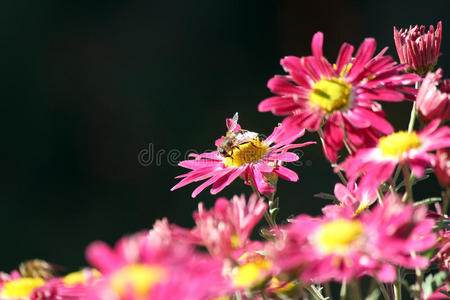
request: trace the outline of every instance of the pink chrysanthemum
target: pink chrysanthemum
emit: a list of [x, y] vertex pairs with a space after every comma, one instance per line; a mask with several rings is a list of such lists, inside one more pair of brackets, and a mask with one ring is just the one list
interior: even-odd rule
[[424, 176], [426, 167], [434, 167], [436, 160], [436, 155], [430, 152], [436, 150], [450, 147], [450, 128], [446, 126], [438, 127], [441, 120], [435, 120], [428, 125], [423, 131], [409, 133], [405, 131], [400, 131], [384, 137], [380, 138], [376, 147], [358, 150], [354, 155], [350, 156], [342, 163], [337, 167], [343, 169], [352, 182], [362, 175], [360, 183], [361, 186], [372, 189], [377, 189], [380, 184], [388, 180], [393, 173], [395, 168], [398, 164], [402, 165], [409, 164], [413, 174], [418, 178]]
[[[441, 80], [442, 76], [442, 69], [438, 69], [435, 73], [431, 72], [428, 73], [422, 83], [417, 95], [417, 107], [423, 119], [430, 121], [437, 118], [442, 119], [445, 121], [450, 120], [450, 79]], [[440, 84], [439, 88], [436, 87]]]
[[229, 201], [224, 198], [217, 199], [213, 208], [209, 210], [205, 209], [203, 203], [199, 203], [198, 210], [194, 214], [194, 218], [196, 226], [190, 231], [174, 227], [173, 232], [176, 238], [200, 245], [204, 245], [213, 256], [223, 259], [233, 257], [236, 252], [246, 247], [250, 242], [249, 237], [255, 225], [259, 222], [267, 208], [263, 198], [259, 199], [254, 193], [246, 204], [245, 195], [235, 196]]
[[437, 178], [440, 184], [445, 187], [450, 187], [450, 149], [442, 149], [437, 151], [436, 156], [436, 162], [434, 166], [434, 171]]
[[95, 242], [89, 246], [86, 253], [88, 261], [99, 269], [104, 276], [90, 290], [86, 298], [88, 300], [129, 300], [152, 299], [158, 300], [169, 299], [208, 299], [217, 297], [228, 290], [229, 282], [221, 274], [223, 263], [201, 254], [195, 253], [193, 249], [184, 244], [175, 242], [168, 245], [164, 243], [152, 244], [160, 237], [157, 232], [150, 236], [146, 231], [133, 236], [121, 238], [113, 250], [103, 242]]
[[409, 71], [424, 75], [433, 69], [436, 64], [438, 59], [442, 36], [442, 24], [439, 20], [435, 31], [432, 25], [427, 33], [425, 30], [425, 26], [410, 26], [409, 29], [400, 29], [400, 32], [394, 26], [394, 38], [399, 58], [401, 63], [409, 65]]
[[[273, 133], [263, 141], [257, 136], [246, 142], [235, 147], [225, 156], [221, 155], [218, 151], [208, 152], [200, 154], [190, 154], [194, 159], [183, 161], [178, 164], [181, 166], [192, 170], [175, 178], [184, 178], [170, 190], [172, 191], [191, 183], [207, 179], [206, 181], [196, 188], [192, 194], [192, 197], [196, 197], [199, 193], [207, 187], [212, 185], [211, 194], [216, 194], [222, 190], [240, 176], [244, 178], [246, 184], [254, 183], [259, 193], [264, 194], [268, 194], [275, 191], [274, 183], [276, 180], [277, 176], [290, 181], [298, 181], [298, 174], [283, 166], [283, 162], [290, 162], [297, 161], [299, 158], [296, 154], [288, 151], [288, 150], [305, 146], [316, 142], [309, 142], [298, 144], [290, 144], [304, 134], [304, 131], [293, 130], [280, 125], [274, 129]], [[233, 122], [231, 119], [227, 119], [227, 125], [229, 129], [232, 128], [231, 132], [239, 132], [241, 129], [237, 123], [230, 127]], [[224, 136], [216, 141], [216, 146], [220, 146]]]
[[377, 197], [376, 193], [372, 190], [366, 189], [363, 187], [359, 187], [354, 183], [350, 182], [347, 187], [339, 183], [335, 184], [334, 193], [337, 199], [340, 203], [340, 205], [328, 205], [323, 208], [322, 211], [325, 215], [329, 216], [333, 214], [343, 214], [347, 213], [349, 216], [353, 216], [357, 215], [366, 209], [375, 202]]
[[275, 115], [290, 116], [283, 121], [288, 127], [305, 128], [311, 131], [318, 131], [324, 121], [324, 152], [328, 160], [334, 163], [337, 159], [337, 152], [343, 147], [345, 138], [349, 147], [353, 150], [374, 145], [379, 136], [390, 134], [393, 130], [392, 126], [385, 120], [385, 116], [380, 105], [372, 100], [395, 101], [403, 101], [407, 94], [414, 94], [416, 90], [404, 86], [414, 84], [420, 78], [413, 74], [406, 74], [400, 75], [399, 72], [404, 70], [405, 66], [395, 64], [391, 56], [384, 56], [387, 47], [374, 57], [376, 42], [371, 38], [365, 39], [357, 51], [356, 56], [352, 59], [353, 47], [345, 42], [341, 48], [335, 64], [329, 63], [322, 53], [323, 33], [317, 32], [312, 39], [312, 48], [313, 56], [297, 58], [292, 55], [281, 60], [281, 64], [289, 75], [283, 76], [276, 76], [268, 81], [268, 88], [278, 96], [266, 99], [259, 104], [258, 108], [260, 112], [272, 111]]
[[336, 215], [319, 218], [315, 218], [305, 215], [298, 216], [285, 229], [285, 237], [268, 246], [267, 253], [281, 272], [293, 273], [298, 272], [301, 281], [305, 283], [316, 282], [350, 280], [365, 275], [376, 276], [380, 281], [391, 282], [395, 280], [396, 272], [394, 265], [402, 266], [410, 269], [427, 267], [429, 263], [427, 259], [417, 254], [433, 246], [436, 241], [436, 237], [433, 230], [434, 221], [426, 218], [426, 208], [415, 208], [410, 204], [404, 205], [397, 196], [387, 196], [384, 200], [384, 206], [378, 206], [372, 211], [365, 211], [354, 218]]

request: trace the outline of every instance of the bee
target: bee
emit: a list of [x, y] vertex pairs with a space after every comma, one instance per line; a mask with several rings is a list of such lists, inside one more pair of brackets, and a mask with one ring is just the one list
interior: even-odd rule
[[45, 279], [50, 279], [56, 276], [56, 266], [53, 265], [43, 260], [37, 259], [28, 260], [23, 262], [19, 265], [19, 272], [22, 277], [39, 277]]
[[221, 144], [217, 148], [218, 153], [224, 157], [231, 157], [234, 150], [243, 144], [251, 142], [251, 140], [259, 136], [259, 133], [249, 131], [242, 129], [235, 131], [237, 125], [238, 119], [238, 113], [236, 112], [232, 119], [227, 120], [227, 127], [228, 129], [226, 135], [223, 139]]

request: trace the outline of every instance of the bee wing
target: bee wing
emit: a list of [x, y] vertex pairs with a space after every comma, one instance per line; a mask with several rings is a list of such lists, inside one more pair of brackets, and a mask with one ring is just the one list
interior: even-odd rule
[[236, 135], [235, 139], [235, 143], [239, 145], [240, 144], [242, 144], [248, 142], [253, 139], [257, 137], [258, 137], [258, 133], [249, 131], [245, 131], [245, 132], [240, 133]]
[[228, 132], [233, 132], [236, 128], [238, 125], [238, 119], [239, 117], [238, 112], [236, 112], [233, 117], [232, 119], [228, 119], [227, 118], [226, 123], [228, 130]]

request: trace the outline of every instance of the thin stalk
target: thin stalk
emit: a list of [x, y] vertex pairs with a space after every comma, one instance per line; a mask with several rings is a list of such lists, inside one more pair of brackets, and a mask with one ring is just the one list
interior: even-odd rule
[[350, 286], [352, 295], [352, 299], [357, 300], [361, 300], [362, 298], [361, 292], [359, 284], [359, 282], [355, 280], [350, 282]]
[[[405, 184], [406, 188], [407, 199], [412, 203], [413, 202], [413, 198], [411, 180], [411, 175], [406, 164], [402, 164], [402, 168], [404, 179]], [[403, 201], [404, 203], [406, 200], [406, 198], [404, 198]]]
[[402, 278], [400, 273], [400, 269], [397, 269], [397, 276], [396, 280], [394, 284], [395, 290], [395, 300], [402, 300], [402, 289], [401, 282]]
[[[337, 170], [337, 172], [336, 172], [338, 176], [344, 185], [347, 185], [347, 181], [342, 173], [342, 171], [341, 170]], [[319, 127], [318, 132], [319, 137], [321, 141], [322, 145], [324, 145], [324, 135], [323, 131], [321, 127]], [[331, 166], [334, 170], [334, 166], [332, 163]]]
[[340, 300], [344, 300], [346, 299], [347, 289], [347, 285], [346, 280], [343, 280], [341, 285], [340, 294]]
[[384, 197], [382, 192], [380, 188], [378, 188], [377, 191], [377, 195], [379, 204], [382, 206], [383, 206], [383, 202], [382, 201], [383, 197]]
[[443, 204], [442, 215], [447, 215], [448, 207], [449, 207], [450, 193], [450, 187], [447, 187], [446, 191], [443, 194]]
[[332, 296], [331, 290], [329, 282], [326, 282], [323, 284], [324, 288], [325, 296], [330, 299], [333, 299]]
[[[273, 222], [273, 221], [267, 210], [267, 208], [264, 212], [264, 216], [266, 220], [266, 221], [270, 227], [273, 227], [277, 225]], [[261, 194], [258, 191], [256, 187], [252, 178], [250, 176], [251, 187], [253, 191], [258, 197], [259, 198], [261, 198]]]
[[378, 285], [383, 296], [385, 300], [390, 300], [390, 298], [387, 292], [385, 285], [381, 282], [377, 280]]
[[312, 285], [308, 286], [304, 286], [305, 289], [312, 295], [315, 300], [326, 300], [329, 298], [325, 298], [317, 288], [315, 285]]
[[[408, 133], [410, 133], [413, 131], [416, 118], [417, 112], [416, 102], [414, 100], [413, 105], [413, 106], [411, 110], [410, 118], [408, 126]], [[415, 84], [415, 88], [417, 89], [420, 88], [421, 83], [420, 82], [416, 82]]]

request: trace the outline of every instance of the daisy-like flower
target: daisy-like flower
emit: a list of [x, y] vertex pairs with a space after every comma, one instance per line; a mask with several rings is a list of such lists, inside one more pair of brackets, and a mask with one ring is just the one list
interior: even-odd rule
[[[227, 292], [229, 283], [221, 274], [223, 263], [201, 254], [195, 253], [191, 247], [174, 242], [168, 247], [162, 244], [155, 245], [151, 242], [157, 238], [154, 234], [150, 239], [148, 232], [142, 232], [133, 236], [122, 238], [113, 249], [102, 242], [95, 242], [88, 247], [86, 255], [89, 262], [97, 267], [103, 275], [102, 279], [92, 286], [86, 298], [88, 300], [130, 300], [153, 299], [157, 300], [170, 299], [212, 299]], [[156, 249], [161, 246], [165, 249]]]
[[[428, 73], [423, 81], [421, 86], [418, 92], [416, 101], [418, 109], [422, 118], [427, 121], [430, 121], [434, 119], [439, 118], [445, 121], [450, 120], [450, 79], [441, 80], [442, 76], [442, 69], [438, 69], [435, 73], [431, 72]], [[436, 86], [440, 85], [439, 88]]]
[[436, 155], [437, 157], [436, 162], [434, 166], [434, 171], [437, 178], [440, 184], [445, 187], [450, 187], [450, 149], [442, 149], [437, 151]]
[[356, 56], [352, 58], [354, 47], [346, 43], [342, 44], [336, 63], [332, 64], [327, 61], [322, 52], [323, 36], [322, 32], [317, 32], [312, 39], [312, 50], [313, 56], [301, 57], [288, 56], [281, 60], [281, 64], [289, 75], [281, 76], [276, 76], [269, 80], [268, 86], [271, 91], [278, 95], [264, 100], [258, 106], [259, 111], [263, 112], [272, 111], [275, 115], [288, 116], [283, 122], [288, 127], [305, 128], [311, 131], [319, 131], [324, 122], [323, 146], [325, 155], [329, 161], [336, 162], [338, 151], [343, 148], [344, 137], [350, 148], [354, 151], [360, 148], [374, 145], [379, 136], [390, 134], [393, 130], [379, 104], [372, 100], [395, 101], [401, 101], [415, 93], [414, 89], [405, 87], [418, 81], [419, 77], [414, 74], [398, 74], [405, 69], [405, 65], [396, 65], [391, 56], [384, 56], [387, 47], [374, 57], [376, 42], [373, 38], [366, 38], [357, 51]]
[[362, 175], [360, 186], [374, 190], [376, 190], [380, 184], [388, 180], [392, 175], [396, 166], [408, 164], [416, 178], [424, 176], [426, 167], [434, 167], [436, 160], [436, 155], [430, 152], [440, 149], [444, 149], [450, 146], [450, 128], [446, 126], [439, 127], [440, 120], [434, 120], [421, 132], [412, 132], [400, 131], [384, 137], [380, 138], [376, 147], [369, 148], [360, 150], [353, 155], [349, 157], [337, 167], [344, 170], [352, 182]]
[[178, 164], [192, 171], [177, 177], [183, 179], [171, 189], [172, 191], [188, 184], [206, 179], [206, 181], [196, 188], [192, 194], [194, 198], [208, 186], [212, 185], [211, 194], [216, 194], [222, 190], [240, 176], [244, 178], [246, 184], [251, 185], [252, 181], [260, 194], [269, 194], [275, 191], [274, 183], [278, 176], [289, 181], [298, 181], [298, 174], [283, 166], [283, 163], [296, 161], [300, 158], [294, 153], [287, 150], [305, 146], [316, 142], [309, 142], [298, 144], [291, 144], [304, 134], [304, 130], [299, 131], [279, 125], [270, 136], [263, 140], [256, 133], [242, 130], [237, 121], [237, 113], [233, 119], [227, 119], [228, 135], [215, 141], [219, 151], [207, 152], [200, 154], [190, 154], [194, 159], [183, 161]]
[[394, 38], [400, 62], [409, 66], [408, 71], [417, 73], [423, 76], [429, 71], [433, 69], [436, 64], [438, 59], [442, 36], [442, 24], [439, 20], [435, 31], [433, 26], [431, 24], [429, 31], [425, 33], [425, 26], [410, 26], [409, 29], [400, 29], [400, 32], [394, 26]]
[[396, 272], [394, 265], [399, 265], [411, 269], [418, 268], [422, 269], [428, 267], [429, 261], [418, 253], [426, 250], [433, 246], [437, 239], [433, 231], [434, 221], [426, 218], [426, 207], [414, 208], [412, 204], [403, 204], [398, 197], [389, 195], [385, 197], [383, 206], [378, 206], [372, 211], [365, 211], [354, 218], [343, 215], [335, 215], [331, 218], [327, 216], [316, 218], [305, 215], [297, 216], [285, 229], [285, 237], [268, 246], [267, 253], [279, 270], [288, 274], [298, 274], [301, 281], [305, 283], [316, 282], [352, 280], [363, 275], [372, 275], [385, 282], [391, 282], [395, 280]]
[[322, 211], [325, 215], [339, 214], [348, 213], [350, 217], [357, 215], [366, 209], [375, 202], [377, 197], [376, 193], [372, 190], [366, 189], [363, 187], [357, 187], [356, 183], [349, 182], [347, 187], [339, 183], [335, 184], [334, 193], [337, 199], [340, 203], [340, 205], [328, 205], [323, 208]]
[[245, 248], [250, 242], [249, 237], [255, 225], [259, 222], [267, 208], [263, 198], [259, 199], [254, 193], [246, 204], [245, 195], [235, 196], [229, 201], [224, 198], [217, 199], [213, 208], [209, 210], [205, 209], [203, 203], [199, 203], [198, 210], [194, 214], [194, 218], [196, 225], [193, 229], [189, 231], [174, 227], [172, 231], [176, 238], [180, 239], [200, 245], [204, 245], [213, 256], [222, 259], [233, 257], [236, 252]]

